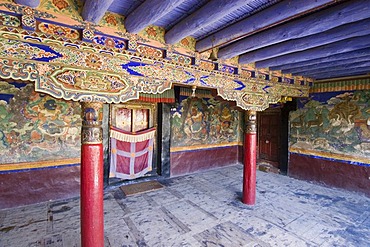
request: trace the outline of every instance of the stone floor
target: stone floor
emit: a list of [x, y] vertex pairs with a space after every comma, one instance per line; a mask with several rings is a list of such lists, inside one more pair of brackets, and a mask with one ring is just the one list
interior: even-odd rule
[[[245, 246], [292, 246], [296, 247], [307, 246], [370, 246], [370, 199], [362, 195], [341, 190], [328, 188], [271, 173], [257, 171], [257, 202], [254, 207], [246, 206], [240, 202], [242, 179], [242, 166], [238, 165], [229, 167], [162, 181], [166, 186], [158, 190], [142, 194], [125, 197], [118, 187], [105, 193], [104, 207], [105, 211], [105, 245], [114, 247], [131, 246], [224, 246], [228, 247]], [[80, 246], [79, 213], [79, 198], [66, 201], [54, 201], [0, 211], [0, 247], [15, 247], [62, 246], [69, 247]]]

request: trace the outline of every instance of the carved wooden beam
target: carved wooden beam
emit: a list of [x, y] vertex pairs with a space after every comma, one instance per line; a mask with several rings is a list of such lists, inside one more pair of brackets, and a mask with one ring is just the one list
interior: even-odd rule
[[198, 30], [215, 22], [235, 11], [239, 8], [248, 4], [252, 0], [215, 0], [211, 1], [195, 12], [181, 21], [168, 31], [165, 36], [166, 43], [172, 44], [176, 43], [182, 39], [193, 34]]
[[82, 12], [82, 16], [85, 21], [91, 22], [97, 24], [98, 24], [103, 17], [105, 13], [106, 12], [113, 1], [114, 0], [85, 0], [84, 6]]
[[362, 63], [370, 61], [370, 59], [368, 55], [366, 56], [359, 57], [348, 59], [340, 60], [329, 62], [328, 62], [313, 64], [305, 66], [284, 70], [281, 72], [288, 74], [302, 74], [306, 72], [313, 71], [311, 70], [326, 69], [331, 67], [342, 66], [350, 66], [354, 64]]
[[124, 22], [126, 30], [131, 33], [137, 33], [144, 29], [147, 26], [152, 24], [159, 19], [166, 15], [172, 10], [176, 8], [186, 0], [179, 0], [175, 1], [171, 0], [148, 0], [144, 2], [127, 16]]
[[323, 45], [332, 43], [346, 39], [370, 34], [370, 19], [365, 19], [365, 20], [352, 23], [340, 26], [318, 34], [314, 35], [307, 36], [299, 39], [295, 39], [287, 41], [273, 45], [244, 54], [239, 57], [239, 63], [246, 64], [258, 61], [264, 60], [283, 55], [291, 53], [305, 50]]
[[196, 51], [202, 52], [212, 48], [212, 41], [214, 46], [218, 46], [230, 42], [230, 41], [239, 39], [268, 27], [274, 26], [287, 20], [299, 16], [308, 11], [319, 8], [334, 2], [333, 0], [311, 0], [303, 1], [285, 0], [274, 5], [264, 10], [231, 25], [201, 40], [196, 43]]
[[363, 36], [349, 39], [322, 46], [315, 48], [303, 51], [285, 55], [257, 62], [255, 64], [257, 68], [265, 68], [279, 65], [299, 62], [306, 61], [318, 58], [321, 58], [332, 55], [368, 48], [370, 45], [370, 35], [366, 35], [368, 36]]
[[40, 0], [15, 0], [15, 3], [22, 5], [28, 6], [34, 8], [38, 7], [40, 3]]
[[219, 50], [218, 55], [219, 58], [226, 59], [248, 52], [285, 41], [292, 39], [295, 39], [315, 34], [349, 23], [368, 18], [370, 18], [370, 6], [368, 0], [360, 0], [358, 1], [348, 1], [307, 16], [272, 28], [231, 44]]
[[300, 62], [284, 64], [282, 64], [278, 66], [273, 66], [269, 68], [272, 70], [280, 70], [285, 71], [290, 69], [299, 68], [307, 66], [311, 66], [318, 65], [322, 63], [333, 62], [349, 59], [354, 59], [362, 57], [370, 57], [370, 49], [366, 48], [364, 49], [358, 50], [329, 56], [321, 58]]

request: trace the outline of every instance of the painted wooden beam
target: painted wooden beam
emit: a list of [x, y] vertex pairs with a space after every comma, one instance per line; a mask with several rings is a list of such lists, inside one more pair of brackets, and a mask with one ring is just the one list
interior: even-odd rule
[[363, 49], [370, 47], [370, 35], [366, 35], [368, 36], [363, 36], [349, 39], [322, 46], [315, 48], [303, 51], [285, 55], [257, 62], [254, 64], [258, 68], [265, 68], [275, 66], [282, 64], [294, 63], [299, 62], [306, 61], [318, 58], [322, 58], [327, 56]]
[[22, 5], [28, 6], [33, 8], [37, 8], [39, 6], [40, 2], [40, 0], [15, 0], [15, 3]]
[[82, 11], [82, 16], [83, 20], [97, 24], [98, 24], [103, 17], [105, 13], [106, 12], [113, 1], [114, 0], [85, 0], [85, 2]]
[[317, 69], [313, 69], [308, 71], [297, 73], [293, 73], [294, 76], [300, 75], [301, 76], [308, 76], [312, 74], [326, 73], [333, 72], [349, 70], [356, 69], [364, 68], [370, 67], [370, 61], [366, 61], [364, 62], [360, 62], [349, 64], [334, 66], [329, 67], [325, 68]]
[[303, 1], [289, 0], [285, 0], [274, 5], [264, 10], [231, 25], [196, 42], [196, 50], [199, 52], [203, 52], [212, 48], [212, 42], [214, 46], [219, 46], [228, 42], [239, 39], [268, 27], [274, 26], [287, 20], [287, 19], [291, 19], [311, 10], [319, 8], [333, 2], [332, 0], [309, 0]]
[[281, 70], [283, 71], [291, 69], [298, 68], [306, 66], [315, 65], [328, 62], [332, 62], [344, 60], [349, 59], [354, 59], [367, 56], [370, 57], [370, 49], [366, 48], [364, 49], [358, 50], [329, 56], [321, 58], [300, 62], [284, 64], [279, 65], [270, 67], [271, 70]]
[[176, 8], [186, 0], [179, 0], [175, 1], [171, 0], [148, 0], [144, 2], [137, 8], [128, 15], [124, 21], [126, 30], [131, 33], [137, 33], [144, 29], [147, 26], [152, 24]]
[[358, 57], [349, 59], [339, 60], [330, 62], [318, 63], [305, 66], [301, 66], [301, 67], [284, 70], [282, 70], [282, 73], [287, 74], [301, 74], [305, 72], [311, 71], [313, 70], [330, 68], [330, 67], [351, 65], [357, 63], [361, 63], [365, 62], [370, 61], [370, 57], [368, 56], [361, 56], [363, 57]]
[[213, 0], [215, 1], [210, 1], [205, 5], [193, 13], [189, 16], [182, 20], [168, 31], [165, 35], [165, 39], [166, 43], [170, 44], [174, 44], [178, 42], [184, 38], [193, 34], [198, 30], [215, 22], [234, 12], [239, 8], [246, 5], [253, 0]]
[[348, 1], [307, 16], [269, 29], [233, 43], [219, 50], [218, 55], [219, 58], [226, 59], [248, 52], [285, 41], [292, 39], [296, 39], [315, 34], [349, 23], [368, 18], [370, 18], [370, 7], [369, 0], [359, 0], [357, 1]]
[[317, 79], [326, 79], [331, 78], [344, 77], [358, 75], [363, 75], [370, 74], [370, 67], [364, 67], [362, 68], [347, 70], [331, 72], [326, 72], [315, 74], [311, 74], [310, 77]]
[[253, 51], [244, 54], [239, 57], [239, 63], [246, 64], [258, 61], [264, 60], [283, 55], [291, 53], [305, 50], [323, 45], [332, 43], [346, 39], [359, 36], [370, 35], [370, 18], [360, 21], [351, 23], [337, 27], [321, 33], [304, 37], [299, 39], [295, 39], [287, 41], [266, 47]]

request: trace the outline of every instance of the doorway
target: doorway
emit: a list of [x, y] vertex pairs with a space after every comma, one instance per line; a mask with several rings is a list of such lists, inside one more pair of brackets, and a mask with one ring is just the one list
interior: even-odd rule
[[275, 170], [282, 174], [287, 174], [288, 166], [288, 149], [289, 127], [289, 112], [297, 109], [297, 103], [296, 99], [291, 99], [293, 100], [275, 106], [274, 108], [270, 108], [262, 112], [259, 112], [257, 116], [258, 132], [258, 164], [265, 163], [277, 169]]
[[258, 118], [258, 139], [259, 159], [268, 163], [272, 165], [277, 168], [279, 168], [280, 140], [281, 116], [280, 112], [280, 108], [274, 109], [267, 109], [266, 111], [259, 113]]
[[118, 178], [127, 180], [150, 176], [157, 175], [157, 164], [156, 160], [157, 144], [156, 140], [157, 130], [157, 105], [152, 103], [140, 102], [132, 102], [128, 103], [111, 105], [110, 116], [110, 178]]

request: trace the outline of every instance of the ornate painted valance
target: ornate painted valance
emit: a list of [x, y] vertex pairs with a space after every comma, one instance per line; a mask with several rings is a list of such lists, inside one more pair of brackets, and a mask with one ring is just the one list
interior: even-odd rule
[[361, 79], [353, 79], [332, 81], [328, 80], [324, 82], [319, 82], [314, 84], [312, 88], [310, 89], [310, 93], [314, 93], [335, 92], [345, 91], [364, 90], [369, 90], [370, 88], [370, 78], [363, 78]]

